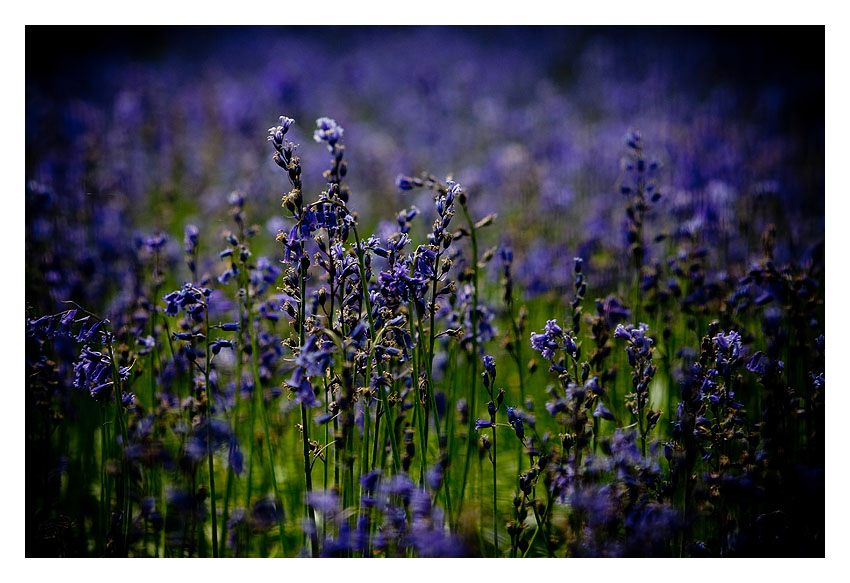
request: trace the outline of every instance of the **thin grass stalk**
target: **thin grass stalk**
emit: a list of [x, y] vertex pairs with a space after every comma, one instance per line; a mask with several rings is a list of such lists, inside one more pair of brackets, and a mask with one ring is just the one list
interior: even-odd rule
[[122, 518], [121, 522], [122, 536], [122, 554], [127, 557], [129, 553], [129, 518], [131, 506], [129, 492], [129, 464], [125, 452], [129, 440], [127, 427], [123, 416], [122, 389], [118, 369], [111, 344], [108, 344], [113, 378], [113, 390], [116, 402], [116, 422], [121, 432], [122, 442], [121, 446], [122, 466], [122, 476], [123, 488], [121, 500], [122, 508]]
[[209, 335], [209, 322], [208, 305], [205, 300], [204, 306], [205, 354], [205, 367], [204, 371], [206, 398], [205, 403], [207, 427], [207, 452], [210, 489], [212, 532], [212, 546], [214, 559], [218, 557], [217, 520], [216, 505], [215, 482], [212, 441], [212, 433], [211, 402], [213, 398], [210, 383], [211, 353]]
[[[254, 390], [258, 393], [257, 398], [263, 399], [261, 381], [259, 375], [259, 362], [257, 334], [254, 328], [253, 314], [250, 299], [250, 293], [246, 286], [246, 305], [247, 309], [250, 339], [252, 348], [252, 369], [254, 380]], [[261, 402], [260, 405], [264, 430], [265, 441], [268, 451], [270, 474], [276, 504], [282, 504], [282, 500], [279, 493], [275, 467], [275, 460], [274, 453], [270, 439], [270, 426], [267, 409], [265, 403]], [[283, 517], [281, 512], [281, 517], [278, 522], [278, 530], [282, 553], [285, 552], [285, 547]]]
[[493, 541], [496, 557], [499, 553], [498, 540], [498, 530], [497, 526], [498, 522], [497, 507], [497, 468], [496, 445], [496, 427], [492, 426], [492, 444], [491, 448], [492, 452], [493, 480]]
[[[236, 378], [234, 405], [232, 420], [232, 431], [236, 434], [238, 429], [239, 417], [239, 404], [241, 400], [242, 376], [242, 357], [244, 345], [243, 334], [243, 330], [244, 314], [241, 300], [237, 297], [238, 310], [239, 316], [239, 328], [236, 338], [236, 368], [235, 372]], [[229, 505], [235, 473], [233, 468], [229, 466], [228, 471], [226, 488], [222, 518], [222, 530], [219, 551], [219, 555], [223, 556], [225, 552], [225, 544], [227, 537], [227, 525], [229, 517]]]
[[414, 326], [413, 310], [416, 308], [411, 305], [408, 320], [411, 336], [414, 340], [415, 344], [414, 349], [412, 352], [413, 364], [411, 372], [411, 380], [414, 399], [414, 424], [417, 428], [420, 441], [420, 470], [419, 481], [420, 485], [424, 484], [427, 443], [426, 445], [425, 428], [426, 422], [423, 420], [421, 392], [419, 380], [419, 366], [418, 357], [420, 344], [417, 340], [417, 336]]
[[461, 201], [461, 207], [470, 230], [472, 249], [473, 283], [473, 310], [471, 315], [472, 333], [472, 350], [471, 365], [472, 363], [470, 390], [468, 428], [467, 456], [464, 465], [464, 469], [460, 492], [458, 514], [460, 514], [465, 499], [464, 497], [468, 476], [470, 462], [474, 452], [475, 438], [475, 420], [478, 374], [477, 368], [478, 352], [478, 283], [479, 279], [478, 258], [478, 243], [475, 225], [470, 216], [465, 202]]
[[[302, 439], [304, 462], [305, 488], [307, 496], [312, 492], [312, 470], [310, 461], [309, 420], [306, 407], [302, 401], [300, 408], [302, 429]], [[306, 331], [305, 327], [306, 309], [306, 268], [301, 263], [300, 271], [299, 331], [300, 346], [304, 346], [306, 341]], [[318, 539], [314, 528], [310, 537], [311, 543], [312, 556], [316, 558], [319, 554]], [[312, 507], [305, 499], [305, 513], [311, 524], [315, 526], [315, 515]], [[282, 526], [281, 520], [281, 542], [283, 541]], [[256, 362], [256, 351], [255, 353], [255, 364]], [[275, 481], [275, 489], [277, 488]]]
[[[352, 225], [352, 230], [355, 236], [360, 277], [361, 279], [361, 289], [369, 323], [370, 340], [374, 347], [376, 339], [376, 333], [372, 311], [371, 301], [369, 297], [368, 286], [366, 275], [364, 256], [358, 232], [356, 226]], [[393, 467], [397, 473], [400, 468], [400, 461], [398, 445], [394, 430], [393, 415], [390, 408], [386, 391], [380, 389], [379, 391], [384, 409], [384, 415], [387, 415], [387, 420], [386, 427], [389, 434], [391, 444], [393, 459]], [[378, 360], [377, 365], [379, 375], [383, 376], [382, 364]]]
[[108, 500], [106, 496], [108, 480], [106, 474], [107, 444], [109, 439], [105, 408], [102, 404], [100, 408], [101, 430], [101, 448], [100, 471], [100, 505], [99, 528], [99, 543], [100, 551], [104, 553], [106, 546], [106, 527], [108, 519]]

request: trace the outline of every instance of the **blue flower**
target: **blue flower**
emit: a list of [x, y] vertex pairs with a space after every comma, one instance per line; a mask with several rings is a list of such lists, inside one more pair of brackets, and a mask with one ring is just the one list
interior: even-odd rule
[[411, 190], [415, 188], [423, 186], [422, 180], [417, 178], [409, 177], [402, 175], [398, 175], [396, 179], [396, 186], [401, 190]]
[[518, 415], [513, 407], [508, 406], [506, 410], [509, 424], [511, 425], [515, 432], [518, 438], [522, 441], [524, 440], [524, 427], [522, 418]]
[[244, 467], [244, 457], [239, 447], [237, 439], [235, 435], [232, 435], [230, 441], [228, 455], [228, 462], [230, 466], [234, 471], [234, 473], [238, 476], [242, 474]]
[[762, 379], [774, 373], [781, 374], [784, 369], [784, 363], [778, 360], [774, 361], [761, 351], [756, 351], [746, 365], [747, 370], [756, 374]]
[[570, 335], [564, 332], [555, 320], [549, 320], [544, 327], [543, 334], [531, 333], [531, 340], [532, 348], [537, 351], [546, 359], [551, 361], [555, 360], [557, 350], [563, 350], [569, 354], [575, 355], [578, 349], [576, 342]]
[[379, 468], [361, 476], [360, 481], [364, 491], [369, 492], [374, 492], [377, 488], [379, 481], [383, 475], [383, 473]]
[[306, 500], [309, 505], [324, 515], [329, 516], [341, 511], [339, 503], [339, 499], [336, 493], [332, 491], [314, 491], [307, 494]]
[[475, 429], [478, 430], [486, 428], [493, 427], [494, 423], [493, 422], [488, 420], [478, 419], [475, 424]]
[[594, 417], [600, 417], [607, 420], [612, 421], [616, 420], [611, 411], [604, 406], [602, 402], [598, 402], [593, 414]]
[[288, 130], [294, 123], [294, 119], [284, 116], [280, 116], [280, 123], [278, 126], [270, 128], [267, 133], [269, 133], [268, 140], [272, 142], [276, 149], [284, 148], [284, 137]]
[[326, 117], [322, 117], [316, 120], [317, 129], [314, 132], [314, 140], [317, 142], [326, 142], [331, 150], [341, 138], [343, 134], [343, 128], [337, 124], [336, 120]]
[[312, 386], [305, 374], [303, 368], [297, 367], [293, 372], [292, 377], [286, 382], [289, 386], [295, 389], [295, 403], [303, 403], [305, 407], [311, 408], [321, 405], [316, 397]]
[[267, 497], [257, 501], [252, 508], [250, 516], [251, 523], [254, 528], [258, 530], [267, 530], [278, 524], [283, 518], [283, 510], [275, 500]]
[[213, 354], [218, 354], [222, 348], [228, 348], [233, 349], [233, 342], [231, 341], [221, 339], [217, 339], [210, 345], [211, 351], [212, 349]]
[[310, 335], [307, 339], [304, 346], [302, 346], [298, 355], [295, 360], [296, 364], [303, 369], [306, 376], [324, 376], [325, 371], [332, 361], [332, 354], [333, 342], [329, 341], [324, 341], [320, 343], [315, 335]]
[[186, 226], [184, 235], [185, 253], [190, 256], [194, 255], [197, 248], [199, 237], [199, 230], [197, 226], [190, 224]]

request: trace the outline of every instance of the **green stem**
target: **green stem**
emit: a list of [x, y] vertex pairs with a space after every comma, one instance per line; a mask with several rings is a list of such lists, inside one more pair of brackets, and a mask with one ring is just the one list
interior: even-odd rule
[[[353, 225], [352, 230], [355, 236], [356, 252], [358, 259], [359, 271], [361, 279], [361, 289], [369, 323], [370, 340], [374, 347], [376, 337], [376, 333], [372, 311], [371, 301], [369, 297], [368, 286], [366, 275], [364, 256], [357, 228]], [[400, 461], [398, 445], [395, 433], [393, 414], [389, 404], [388, 396], [383, 388], [379, 388], [382, 403], [387, 420], [386, 426], [390, 437], [393, 461], [393, 467], [397, 473], [400, 469]], [[377, 365], [379, 375], [383, 376], [382, 364], [378, 360]]]
[[[232, 416], [232, 430], [235, 435], [238, 429], [239, 415], [239, 404], [241, 399], [242, 377], [243, 331], [244, 314], [241, 300], [237, 297], [238, 310], [239, 314], [239, 328], [236, 339], [236, 371], [235, 369], [236, 380], [233, 415]], [[229, 505], [235, 473], [233, 467], [228, 468], [227, 482], [222, 519], [222, 530], [219, 548], [219, 555], [223, 557], [225, 550], [225, 544], [227, 537], [227, 525], [229, 517]]]
[[[304, 471], [306, 492], [308, 496], [312, 491], [312, 471], [310, 460], [309, 425], [309, 419], [306, 407], [302, 401], [300, 406], [301, 416]], [[300, 272], [299, 332], [300, 346], [304, 346], [306, 342], [305, 320], [306, 316], [306, 269], [303, 264], [299, 266]], [[314, 527], [311, 536], [311, 548], [313, 557], [319, 556], [318, 540]], [[305, 514], [315, 528], [315, 517], [313, 507], [305, 500]], [[281, 542], [283, 540], [281, 523]]]
[[107, 483], [105, 465], [107, 454], [108, 432], [105, 415], [105, 409], [102, 404], [100, 409], [101, 419], [101, 444], [100, 477], [101, 484], [100, 495], [100, 521], [99, 519], [100, 548], [101, 552], [105, 551], [106, 545], [105, 539], [106, 537], [106, 528], [108, 512], [108, 502], [106, 499]]
[[129, 555], [129, 529], [130, 517], [129, 474], [129, 464], [125, 452], [129, 439], [127, 426], [124, 419], [122, 397], [123, 393], [118, 369], [111, 344], [108, 347], [110, 357], [113, 380], [113, 390], [116, 402], [116, 420], [122, 435], [121, 453], [122, 459], [122, 477], [123, 489], [121, 502], [122, 506], [122, 549], [125, 556]]
[[[412, 354], [413, 363], [411, 373], [411, 380], [414, 398], [414, 409], [416, 418], [415, 423], [419, 434], [420, 444], [420, 472], [419, 479], [420, 487], [424, 482], [427, 447], [427, 441], [426, 432], [427, 420], [423, 420], [421, 392], [419, 380], [419, 370], [420, 366], [418, 360], [420, 344], [417, 340], [417, 335], [414, 328], [414, 314], [412, 313], [415, 308], [412, 304], [408, 316], [410, 332], [415, 344]], [[421, 341], [421, 334], [419, 338]]]
[[472, 354], [472, 378], [470, 386], [470, 399], [469, 404], [468, 427], [467, 455], [465, 461], [459, 501], [458, 516], [461, 512], [468, 476], [470, 462], [473, 455], [476, 442], [475, 437], [475, 417], [478, 376], [477, 368], [478, 362], [478, 283], [479, 279], [478, 260], [478, 244], [475, 226], [465, 204], [460, 204], [470, 230], [472, 249], [473, 283], [473, 310], [471, 316], [472, 329], [471, 333], [473, 349]]
[[495, 553], [494, 557], [499, 555], [498, 540], [498, 531], [497, 526], [498, 522], [497, 509], [497, 476], [496, 453], [496, 426], [491, 427], [492, 433], [492, 442], [493, 472], [493, 537]]
[[[513, 296], [512, 293], [508, 298], [508, 314], [510, 319], [515, 340], [514, 353], [519, 379], [521, 407], [526, 408], [524, 370], [521, 347], [522, 345], [522, 338], [519, 330], [514, 312]], [[523, 463], [523, 449], [522, 445], [518, 450], [518, 473], [522, 473]]]
[[218, 558], [217, 520], [215, 486], [212, 441], [211, 411], [212, 391], [210, 384], [210, 377], [211, 355], [209, 333], [209, 323], [208, 306], [205, 301], [204, 307], [205, 323], [205, 368], [204, 372], [206, 397], [205, 402], [206, 406], [208, 467], [210, 487], [211, 513], [212, 529], [212, 541], [213, 557]]

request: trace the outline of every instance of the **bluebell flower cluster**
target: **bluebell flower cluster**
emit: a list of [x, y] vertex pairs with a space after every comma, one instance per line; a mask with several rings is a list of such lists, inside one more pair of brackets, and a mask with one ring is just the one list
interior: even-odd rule
[[563, 370], [563, 366], [559, 364], [558, 352], [561, 351], [573, 358], [576, 358], [578, 349], [575, 339], [558, 325], [556, 320], [548, 320], [545, 325], [542, 333], [531, 333], [531, 345], [533, 349], [541, 353], [542, 357], [550, 361], [553, 367], [557, 370]]
[[646, 446], [646, 436], [658, 422], [662, 411], [653, 411], [649, 406], [649, 386], [659, 368], [653, 363], [654, 341], [648, 334], [649, 328], [645, 323], [641, 323], [636, 327], [631, 324], [626, 325], [618, 324], [614, 332], [614, 337], [627, 342], [626, 351], [629, 365], [633, 370], [632, 379], [633, 392], [626, 395], [626, 404], [629, 410], [637, 419], [640, 429], [644, 450]]
[[72, 365], [75, 374], [74, 387], [80, 390], [88, 390], [92, 398], [99, 401], [104, 401], [110, 398], [113, 392], [115, 382], [126, 381], [130, 375], [130, 367], [120, 367], [114, 363], [108, 354], [91, 350], [88, 346], [84, 346], [77, 361]]
[[202, 322], [207, 305], [208, 299], [212, 293], [212, 290], [208, 288], [197, 288], [192, 283], [186, 282], [181, 289], [168, 293], [162, 298], [166, 305], [165, 311], [166, 315], [172, 316], [176, 316], [182, 311], [195, 322]]

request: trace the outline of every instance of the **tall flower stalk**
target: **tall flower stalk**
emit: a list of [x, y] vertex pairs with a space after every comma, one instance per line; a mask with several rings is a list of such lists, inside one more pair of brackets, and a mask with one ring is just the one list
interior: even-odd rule
[[[282, 199], [282, 206], [292, 213], [296, 222], [289, 234], [280, 233], [278, 239], [286, 248], [284, 262], [289, 264], [288, 278], [297, 286], [286, 290], [298, 303], [297, 324], [300, 347], [305, 345], [306, 335], [305, 321], [306, 313], [306, 280], [310, 259], [305, 247], [312, 232], [312, 226], [305, 221], [306, 216], [303, 202], [300, 157], [293, 155], [297, 146], [283, 137], [295, 121], [290, 118], [281, 115], [280, 125], [269, 129], [268, 139], [275, 150], [273, 158], [277, 165], [286, 171], [292, 188]], [[305, 490], [308, 497], [312, 491], [312, 476], [310, 454], [309, 421], [307, 413], [307, 405], [316, 399], [307, 379], [298, 379], [299, 398], [300, 402]], [[312, 507], [305, 502], [305, 515], [311, 524], [315, 524], [315, 515]], [[310, 538], [313, 556], [319, 556], [318, 539], [313, 533]]]

